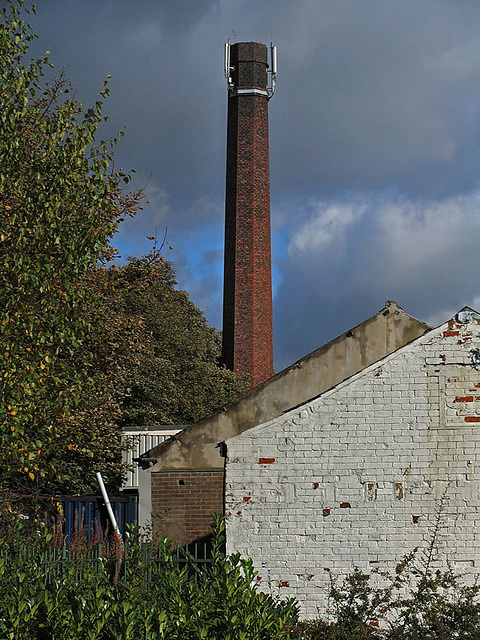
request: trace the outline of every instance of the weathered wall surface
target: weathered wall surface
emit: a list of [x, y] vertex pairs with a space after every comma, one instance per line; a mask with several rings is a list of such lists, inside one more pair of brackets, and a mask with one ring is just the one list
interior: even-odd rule
[[196, 472], [168, 472], [152, 474], [152, 487], [153, 525], [154, 533], [172, 540], [181, 545], [200, 539], [211, 533], [212, 514], [223, 512], [223, 490], [224, 478], [223, 471]]
[[372, 567], [391, 568], [415, 547], [425, 548], [431, 539], [441, 497], [446, 496], [437, 546], [438, 555], [462, 573], [473, 576], [480, 568], [480, 365], [475, 350], [480, 350], [480, 321], [471, 319], [467, 324], [450, 323], [432, 331], [305, 405], [227, 441], [226, 490], [227, 534], [228, 552], [237, 551], [254, 558], [261, 588], [299, 599], [304, 617], [314, 617], [325, 610], [329, 571], [337, 575], [349, 573], [355, 565], [368, 573]]
[[[168, 514], [168, 536], [178, 542], [202, 537], [210, 533], [210, 520], [204, 518], [203, 512], [208, 509], [210, 513], [223, 510], [223, 483], [216, 482], [217, 494], [210, 492], [204, 496], [202, 485], [198, 485], [198, 495], [178, 493], [176, 488], [172, 495], [159, 487], [169, 486], [169, 472], [213, 474], [211, 478], [217, 478], [217, 472], [223, 475], [224, 459], [219, 444], [229, 438], [270, 420], [318, 395], [369, 365], [428, 331], [428, 326], [408, 315], [395, 302], [387, 302], [384, 308], [363, 323], [315, 351], [254, 389], [234, 403], [204, 420], [181, 431], [173, 438], [150, 450], [146, 455], [159, 461], [149, 469], [152, 475], [152, 509], [155, 514]], [[198, 523], [187, 533], [187, 513], [190, 521]]]

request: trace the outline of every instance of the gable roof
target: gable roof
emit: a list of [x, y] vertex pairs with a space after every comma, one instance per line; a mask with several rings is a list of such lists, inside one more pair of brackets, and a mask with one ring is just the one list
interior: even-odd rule
[[[480, 314], [471, 308], [466, 306], [461, 309], [454, 317], [438, 326], [429, 330], [422, 335], [393, 352], [388, 354], [330, 388], [301, 404], [284, 413], [282, 417], [286, 420], [294, 416], [307, 407], [333, 395], [358, 380], [376, 371], [380, 371], [384, 365], [393, 359], [400, 357], [408, 350], [415, 346], [430, 342], [437, 336], [442, 335], [456, 338], [460, 326], [471, 321], [480, 323]], [[274, 418], [266, 422], [262, 423], [248, 431], [252, 434], [259, 433], [273, 425], [278, 425], [278, 421]], [[435, 367], [442, 367], [446, 366], [445, 355], [439, 355], [439, 361], [435, 363]], [[227, 439], [226, 444], [244, 435], [240, 433]]]
[[141, 456], [155, 462], [150, 468], [150, 472], [180, 470], [206, 470], [223, 469], [224, 463], [220, 449], [220, 443], [251, 428], [268, 421], [308, 401], [427, 332], [431, 329], [428, 325], [412, 317], [394, 302], [387, 301], [384, 308], [370, 318], [316, 350], [253, 389], [233, 403], [197, 423], [186, 428], [170, 439], [160, 444]]

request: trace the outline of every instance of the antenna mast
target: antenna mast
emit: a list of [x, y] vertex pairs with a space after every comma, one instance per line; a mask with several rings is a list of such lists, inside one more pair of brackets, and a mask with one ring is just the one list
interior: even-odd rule
[[224, 69], [225, 77], [227, 81], [228, 89], [232, 89], [234, 86], [232, 75], [232, 72], [235, 68], [230, 66], [230, 42], [229, 40], [225, 43], [224, 62]]
[[[269, 74], [269, 82], [267, 82], [267, 99], [269, 100], [274, 96], [277, 74], [277, 47], [270, 43], [270, 52], [269, 61], [267, 65], [267, 74]], [[224, 73], [227, 84], [229, 90], [234, 90], [235, 88], [232, 72], [235, 71], [235, 67], [231, 65], [231, 50], [230, 39], [225, 43], [224, 58]]]
[[270, 63], [269, 68], [266, 72], [270, 74], [270, 82], [268, 86], [267, 85], [268, 99], [274, 96], [277, 73], [277, 47], [270, 43]]

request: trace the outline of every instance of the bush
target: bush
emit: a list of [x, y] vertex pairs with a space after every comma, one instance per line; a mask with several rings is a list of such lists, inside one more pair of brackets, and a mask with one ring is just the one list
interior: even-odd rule
[[314, 620], [298, 623], [292, 631], [299, 640], [358, 640], [366, 638], [381, 640], [477, 640], [480, 636], [480, 618], [479, 585], [465, 585], [451, 570], [443, 571], [431, 569], [431, 549], [422, 563], [415, 564], [415, 553], [411, 554], [398, 564], [393, 575], [383, 575], [386, 587], [372, 587], [369, 576], [356, 568], [339, 586], [335, 579], [331, 580], [329, 596], [332, 621]]
[[87, 550], [83, 555], [78, 553], [53, 564], [49, 562], [52, 534], [47, 527], [39, 525], [38, 543], [33, 547], [22, 543], [22, 524], [18, 523], [15, 530], [19, 533], [0, 545], [0, 638], [7, 640], [73, 640], [79, 638], [91, 640], [286, 640], [292, 638], [289, 630], [297, 620], [297, 606], [293, 601], [281, 602], [256, 590], [253, 585], [256, 574], [251, 561], [236, 555], [228, 557], [222, 552], [223, 522], [217, 521], [211, 564], [199, 567], [191, 556], [181, 568], [176, 560], [169, 541], [163, 541], [157, 556], [152, 543], [143, 543], [137, 533], [132, 532], [126, 547], [122, 570], [113, 580], [108, 561], [85, 564]]

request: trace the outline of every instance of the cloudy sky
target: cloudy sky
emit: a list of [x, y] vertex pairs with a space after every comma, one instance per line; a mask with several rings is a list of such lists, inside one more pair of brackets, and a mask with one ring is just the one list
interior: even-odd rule
[[223, 48], [225, 40], [271, 42], [278, 46], [278, 77], [276, 94], [270, 103], [270, 149], [276, 367], [277, 371], [380, 310], [387, 299], [396, 300], [408, 313], [437, 325], [466, 305], [480, 307], [480, 65], [480, 2], [471, 0], [38, 0], [37, 15], [30, 20], [38, 32], [37, 53], [49, 49], [56, 68], [69, 65], [68, 74], [77, 89], [77, 96], [87, 107], [96, 97], [106, 75], [111, 74], [107, 132], [126, 129], [116, 155], [117, 166], [136, 170], [135, 186], [145, 185], [150, 204], [133, 220], [123, 224], [115, 243], [124, 256], [148, 252], [148, 235], [167, 233], [180, 287], [187, 290], [213, 326], [221, 327], [226, 107], [226, 87], [223, 75]]

